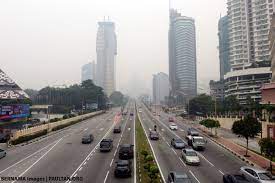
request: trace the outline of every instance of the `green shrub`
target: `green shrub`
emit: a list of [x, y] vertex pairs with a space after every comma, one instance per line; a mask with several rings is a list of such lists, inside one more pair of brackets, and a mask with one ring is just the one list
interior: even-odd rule
[[150, 165], [151, 167], [150, 163], [148, 163], [144, 165], [144, 169], [148, 170], [149, 172], [150, 168]]
[[11, 144], [14, 145], [22, 143], [36, 138], [47, 134], [47, 130], [43, 130], [39, 132], [31, 135], [22, 136], [17, 139], [11, 141]]
[[144, 160], [148, 154], [149, 153], [145, 150], [142, 150], [141, 153], [144, 157]]
[[153, 161], [153, 159], [152, 155], [147, 155], [145, 158], [146, 163], [147, 162], [149, 162]]

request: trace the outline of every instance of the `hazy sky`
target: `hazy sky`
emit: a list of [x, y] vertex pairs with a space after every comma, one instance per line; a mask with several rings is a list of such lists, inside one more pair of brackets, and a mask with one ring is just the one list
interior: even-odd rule
[[[48, 85], [74, 84], [80, 81], [81, 66], [88, 62], [89, 57], [96, 60], [96, 42], [97, 22], [103, 20], [103, 16], [109, 16], [111, 20], [115, 22], [118, 42], [117, 71], [117, 87], [122, 91], [137, 94], [151, 91], [152, 79], [152, 74], [162, 71], [168, 73], [168, 33], [169, 23], [168, 0], [52, 0], [10, 0], [8, 1], [0, 1], [0, 60], [1, 68], [23, 88], [32, 88], [39, 89]], [[218, 79], [219, 74], [217, 25], [220, 14], [226, 15], [226, 0], [174, 0], [172, 6], [181, 11], [183, 15], [190, 16], [195, 19], [197, 37], [198, 87], [207, 88], [210, 79]]]

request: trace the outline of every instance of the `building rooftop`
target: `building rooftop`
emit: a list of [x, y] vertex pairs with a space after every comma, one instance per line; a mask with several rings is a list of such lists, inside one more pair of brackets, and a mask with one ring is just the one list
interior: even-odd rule
[[0, 100], [19, 99], [26, 99], [30, 97], [9, 77], [0, 69]]

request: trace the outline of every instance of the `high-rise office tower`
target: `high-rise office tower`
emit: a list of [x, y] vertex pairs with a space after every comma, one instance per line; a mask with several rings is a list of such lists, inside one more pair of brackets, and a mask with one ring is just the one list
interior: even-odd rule
[[169, 76], [171, 87], [171, 95], [175, 96], [180, 95], [184, 97], [185, 99], [189, 99], [197, 95], [197, 75], [196, 70], [197, 72], [196, 65], [196, 45], [195, 26], [194, 19], [187, 17], [183, 16], [175, 10], [171, 9], [170, 12], [170, 17], [169, 40]]
[[228, 0], [228, 18], [229, 40], [230, 49], [229, 50], [229, 59], [231, 66], [232, 70], [241, 70], [248, 66], [252, 63], [256, 63], [268, 61], [270, 56], [269, 47], [269, 43], [268, 36], [270, 27], [271, 17], [274, 11], [274, 0]]
[[93, 62], [95, 61], [91, 62], [82, 66], [81, 71], [81, 80], [82, 82], [89, 79], [92, 80], [93, 80], [94, 84], [95, 82], [95, 76], [96, 72], [95, 74], [96, 68], [95, 70], [96, 64]]
[[169, 81], [169, 76], [166, 74], [162, 72], [153, 75], [153, 100], [154, 104], [160, 105], [159, 104], [167, 102], [166, 99], [169, 95], [170, 86]]
[[220, 70], [220, 80], [223, 80], [224, 76], [227, 72], [230, 72], [229, 54], [229, 40], [228, 23], [228, 16], [223, 16], [225, 17], [220, 18], [218, 26], [219, 45], [219, 52]]
[[103, 21], [105, 22], [100, 22], [98, 23], [99, 27], [98, 26], [96, 45], [97, 59], [96, 80], [97, 85], [101, 86], [104, 90], [105, 93], [109, 96], [111, 95], [113, 91], [115, 91], [116, 86], [115, 75], [115, 58], [117, 54], [117, 43], [115, 31], [115, 25], [113, 22], [107, 21]]

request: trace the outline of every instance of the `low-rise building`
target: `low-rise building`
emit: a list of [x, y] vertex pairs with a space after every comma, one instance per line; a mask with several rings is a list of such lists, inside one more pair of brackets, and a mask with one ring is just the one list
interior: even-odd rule
[[258, 67], [256, 68], [249, 68], [242, 70], [231, 71], [225, 75], [225, 97], [233, 95], [237, 98], [240, 104], [244, 105], [247, 103], [247, 99], [249, 96], [255, 101], [261, 101], [261, 91], [260, 89], [263, 84], [268, 83], [270, 82], [271, 78], [271, 74], [270, 67]]

